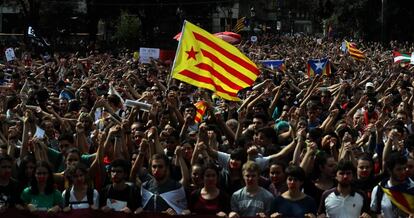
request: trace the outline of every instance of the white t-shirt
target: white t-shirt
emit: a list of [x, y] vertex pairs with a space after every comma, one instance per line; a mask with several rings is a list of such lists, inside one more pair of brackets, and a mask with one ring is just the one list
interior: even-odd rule
[[[90, 207], [89, 203], [88, 205], [87, 195], [85, 195], [83, 199], [80, 201], [77, 200], [74, 194], [73, 185], [70, 192], [69, 202], [72, 203], [73, 201], [73, 204], [72, 205], [71, 203], [72, 209], [86, 209]], [[93, 206], [99, 208], [99, 193], [94, 188], [93, 193]], [[64, 190], [62, 194], [63, 200], [64, 205], [66, 205], [65, 198], [66, 190]], [[78, 202], [83, 202], [81, 203], [76, 203]]]

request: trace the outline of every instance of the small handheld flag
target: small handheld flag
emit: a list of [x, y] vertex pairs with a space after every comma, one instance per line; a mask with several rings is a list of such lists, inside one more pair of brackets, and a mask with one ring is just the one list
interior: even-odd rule
[[346, 46], [346, 50], [350, 55], [353, 59], [361, 61], [365, 59], [365, 56], [363, 52], [357, 48], [355, 43], [351, 43], [347, 41], [345, 41]]
[[202, 118], [205, 113], [207, 109], [207, 105], [206, 102], [202, 101], [200, 101], [195, 104], [196, 109], [197, 109], [195, 118], [195, 122], [200, 123], [202, 120]]
[[330, 76], [331, 74], [330, 63], [328, 59], [326, 58], [322, 58], [324, 59], [317, 59], [309, 60], [307, 66], [307, 73], [309, 77], [312, 77], [316, 75], [323, 75]]
[[279, 69], [280, 71], [285, 72], [286, 68], [284, 60], [261, 60], [260, 63], [262, 63], [263, 66], [269, 68], [273, 70], [275, 69]]

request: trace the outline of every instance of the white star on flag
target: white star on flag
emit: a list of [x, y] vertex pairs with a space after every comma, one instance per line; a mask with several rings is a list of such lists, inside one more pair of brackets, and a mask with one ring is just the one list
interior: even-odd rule
[[315, 63], [316, 67], [316, 70], [321, 69], [322, 71], [324, 64], [324, 63], [319, 60], [319, 62]]

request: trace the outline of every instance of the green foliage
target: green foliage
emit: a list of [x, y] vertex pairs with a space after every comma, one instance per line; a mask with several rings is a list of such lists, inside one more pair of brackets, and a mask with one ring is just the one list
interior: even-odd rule
[[127, 12], [126, 11], [122, 11], [120, 16], [117, 21], [115, 25], [116, 30], [114, 35], [114, 39], [117, 43], [120, 46], [132, 48], [134, 48], [138, 47], [139, 41], [139, 39], [141, 35], [141, 22], [138, 16], [131, 15]]

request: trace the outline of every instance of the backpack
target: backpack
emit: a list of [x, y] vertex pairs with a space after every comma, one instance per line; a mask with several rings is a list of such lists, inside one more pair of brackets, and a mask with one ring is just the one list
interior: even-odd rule
[[94, 193], [94, 189], [88, 187], [87, 190], [86, 194], [87, 196], [87, 201], [69, 202], [70, 197], [71, 187], [70, 187], [66, 189], [64, 197], [65, 203], [64, 207], [72, 206], [70, 205], [77, 204], [88, 203], [90, 206], [94, 204], [93, 199]]

